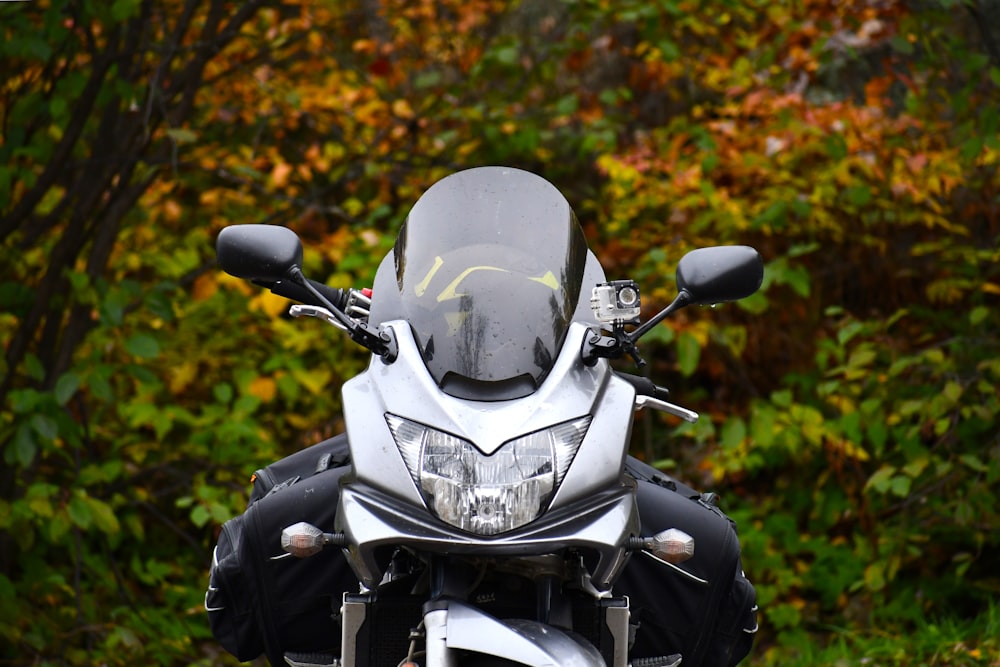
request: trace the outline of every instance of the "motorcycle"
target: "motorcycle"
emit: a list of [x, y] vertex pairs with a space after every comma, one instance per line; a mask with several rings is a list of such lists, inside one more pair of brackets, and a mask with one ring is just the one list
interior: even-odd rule
[[609, 361], [627, 356], [642, 364], [637, 341], [679, 308], [738, 300], [758, 290], [764, 269], [758, 252], [747, 246], [708, 247], [687, 252], [676, 267], [677, 298], [661, 312], [642, 323], [639, 285], [630, 280], [607, 280], [564, 196], [540, 176], [511, 168], [485, 167], [458, 172], [432, 185], [412, 207], [392, 252], [380, 264], [371, 290], [332, 289], [302, 275], [302, 242], [285, 227], [250, 224], [226, 227], [217, 238], [217, 256], [223, 270], [302, 303], [291, 306], [291, 316], [319, 318], [340, 329], [373, 355], [368, 369], [342, 386], [351, 468], [341, 481], [333, 531], [300, 521], [281, 531], [282, 557], [310, 558], [328, 548], [341, 549], [361, 589], [343, 594], [339, 607], [340, 654], [318, 657], [286, 652], [288, 665], [535, 665], [637, 667], [676, 666], [681, 654], [630, 660], [629, 647], [635, 636], [628, 599], [613, 590], [630, 557], [638, 552], [680, 575], [699, 580], [682, 565], [694, 555], [694, 538], [677, 527], [642, 535], [634, 481], [624, 471], [635, 410], [656, 409], [693, 422], [698, 413], [668, 401], [668, 391], [643, 377], [615, 371]]

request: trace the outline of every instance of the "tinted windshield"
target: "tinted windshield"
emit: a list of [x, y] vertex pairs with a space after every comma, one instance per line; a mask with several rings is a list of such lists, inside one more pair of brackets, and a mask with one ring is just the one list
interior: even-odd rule
[[509, 168], [487, 167], [460, 172], [435, 183], [415, 204], [398, 236], [391, 261], [384, 261], [376, 278], [371, 318], [374, 323], [403, 318], [411, 324], [427, 368], [444, 391], [457, 396], [483, 398], [512, 398], [532, 393], [552, 368], [578, 305], [589, 253], [581, 229], [565, 198], [550, 183], [531, 173]]

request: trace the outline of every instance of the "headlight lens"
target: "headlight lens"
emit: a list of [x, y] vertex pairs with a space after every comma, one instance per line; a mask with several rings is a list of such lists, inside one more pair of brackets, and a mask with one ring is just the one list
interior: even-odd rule
[[409, 471], [429, 508], [442, 520], [463, 530], [482, 535], [494, 535], [515, 529], [537, 519], [545, 509], [562, 480], [588, 429], [591, 419], [587, 416], [553, 426], [506, 442], [490, 456], [483, 455], [471, 442], [392, 414], [386, 414], [386, 420]]

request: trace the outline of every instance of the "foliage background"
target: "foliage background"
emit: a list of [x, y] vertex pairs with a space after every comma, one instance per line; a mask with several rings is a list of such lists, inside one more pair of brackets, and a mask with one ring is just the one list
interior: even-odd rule
[[36, 0], [0, 4], [0, 452], [0, 663], [16, 665], [232, 664], [211, 641], [201, 604], [210, 553], [221, 523], [242, 509], [253, 469], [340, 429], [338, 385], [365, 366], [363, 355], [321, 326], [287, 320], [281, 300], [229, 279], [214, 267], [213, 237], [228, 223], [265, 222], [289, 225], [307, 242], [306, 273], [335, 285], [366, 285], [413, 200], [435, 180], [459, 168], [502, 163], [542, 173], [566, 193], [611, 277], [634, 277], [644, 287], [650, 314], [671, 298], [673, 265], [689, 248], [720, 243], [755, 244], [768, 261], [764, 289], [749, 300], [714, 310], [689, 310], [649, 336], [643, 350], [654, 375], [704, 416], [695, 428], [647, 415], [636, 431], [633, 452], [697, 485], [718, 491], [741, 527], [745, 566], [759, 589], [762, 629], [751, 663], [999, 665], [1000, 414], [1000, 4], [986, 0], [805, 0], [775, 3], [755, 0], [246, 0]]

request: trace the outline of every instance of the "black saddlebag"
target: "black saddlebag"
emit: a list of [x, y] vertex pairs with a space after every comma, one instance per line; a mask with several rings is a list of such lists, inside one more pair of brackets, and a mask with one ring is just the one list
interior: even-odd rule
[[248, 510], [224, 524], [214, 553], [205, 605], [213, 634], [224, 648], [244, 662], [265, 654], [273, 666], [284, 666], [283, 651], [291, 648], [305, 652], [340, 652], [340, 624], [336, 618], [344, 591], [357, 592], [358, 584], [339, 549], [329, 549], [305, 560], [284, 554], [279, 543], [282, 528], [304, 520], [328, 532], [333, 531], [341, 478], [348, 470], [346, 437], [339, 436], [300, 451], [255, 473]]
[[[350, 470], [346, 437], [338, 436], [296, 453], [256, 472], [248, 511], [224, 524], [214, 556], [206, 601], [211, 629], [221, 645], [242, 661], [265, 654], [274, 667], [284, 666], [284, 651], [340, 654], [340, 627], [337, 617], [343, 592], [358, 592], [358, 584], [339, 549], [329, 549], [305, 560], [285, 556], [279, 545], [281, 529], [302, 520], [333, 532], [341, 476]], [[633, 621], [638, 623], [632, 658], [683, 654], [683, 666], [728, 667], [739, 662], [749, 651], [756, 626], [753, 588], [741, 570], [739, 545], [734, 524], [715, 506], [710, 495], [703, 495], [630, 457], [626, 469], [638, 481], [638, 502], [644, 536], [675, 526], [695, 537], [695, 557], [675, 567], [642, 553], [633, 554], [614, 592], [629, 597]]]
[[617, 594], [628, 596], [633, 620], [639, 624], [632, 653], [635, 657], [682, 653], [684, 666], [728, 667], [741, 661], [750, 651], [757, 628], [755, 591], [742, 569], [736, 525], [717, 507], [714, 494], [702, 494], [630, 456], [625, 468], [640, 483], [637, 495], [643, 535], [651, 535], [669, 528], [678, 528], [695, 538], [695, 553], [691, 559], [678, 565], [670, 565], [644, 552], [632, 556], [615, 588]]

